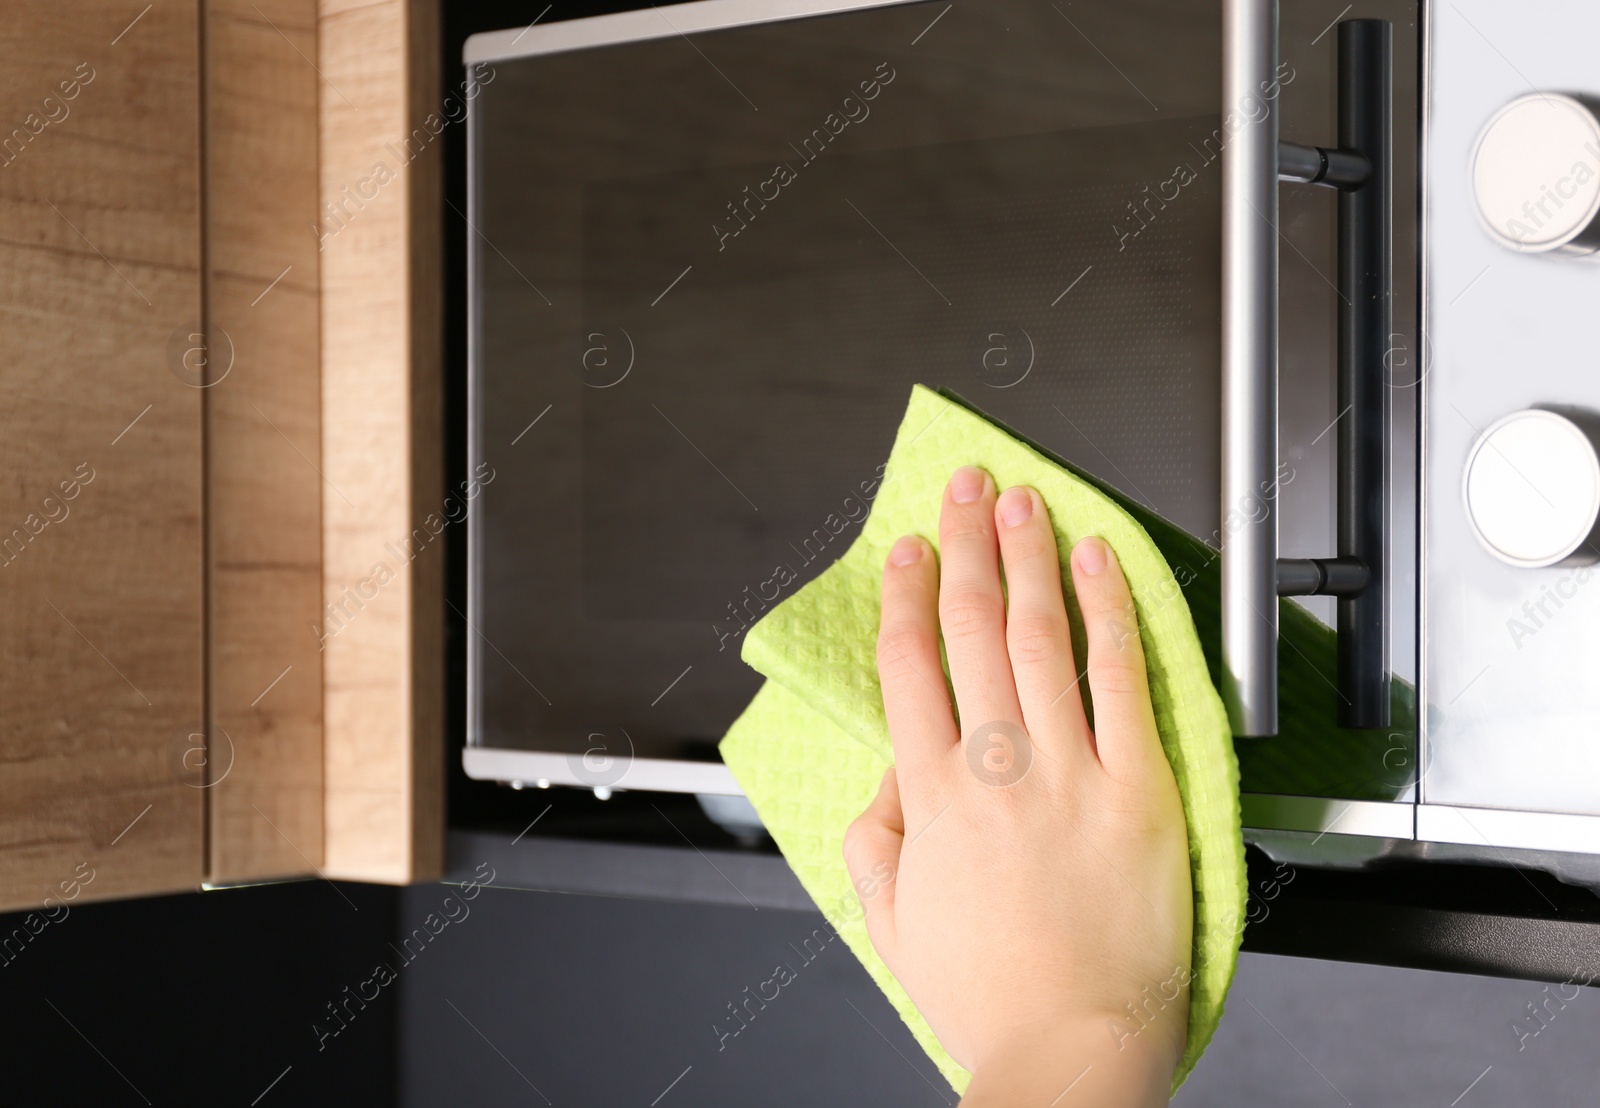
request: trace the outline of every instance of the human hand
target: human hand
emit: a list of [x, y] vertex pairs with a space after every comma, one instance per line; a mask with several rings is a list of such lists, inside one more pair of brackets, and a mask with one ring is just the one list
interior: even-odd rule
[[[863, 896], [869, 938], [953, 1058], [974, 1074], [966, 1104], [1053, 1101], [1076, 1081], [1070, 1105], [1164, 1103], [1186, 1035], [1193, 903], [1184, 819], [1179, 793], [1155, 727], [1132, 597], [1113, 552], [1097, 537], [1077, 543], [1070, 562], [1088, 642], [1087, 675], [1097, 726], [1087, 722], [1062, 591], [1058, 551], [1045, 506], [1036, 490], [1012, 487], [999, 497], [988, 473], [963, 466], [946, 488], [940, 523], [941, 566], [926, 540], [906, 535], [893, 546], [883, 576], [878, 668], [896, 764], [845, 838], [846, 865]], [[955, 696], [953, 712], [940, 659], [941, 627]]]

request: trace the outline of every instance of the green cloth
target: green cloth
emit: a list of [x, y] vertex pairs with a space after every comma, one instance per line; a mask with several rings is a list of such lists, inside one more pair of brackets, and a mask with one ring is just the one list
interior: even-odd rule
[[[1000, 488], [1024, 483], [1038, 489], [1049, 509], [1064, 566], [1073, 544], [1087, 535], [1099, 535], [1113, 547], [1127, 577], [1137, 609], [1158, 729], [1181, 792], [1187, 824], [1195, 902], [1189, 1035], [1172, 1087], [1180, 1085], [1213, 1036], [1234, 971], [1245, 917], [1247, 885], [1239, 806], [1239, 773], [1225, 712], [1182, 591], [1162, 551], [1139, 522], [1096, 486], [961, 405], [917, 385], [860, 535], [837, 563], [764, 616], [747, 634], [742, 658], [769, 679], [721, 743], [721, 753], [808, 893], [885, 993], [923, 1048], [959, 1093], [970, 1077], [945, 1051], [868, 941], [859, 902], [842, 858], [845, 827], [868, 805], [892, 756], [875, 664], [881, 573], [890, 546], [901, 534], [918, 533], [936, 544], [943, 490], [954, 467], [972, 463], [990, 472]], [[1087, 656], [1070, 573], [1063, 575], [1077, 658]], [[1142, 512], [1153, 526], [1171, 528]]]

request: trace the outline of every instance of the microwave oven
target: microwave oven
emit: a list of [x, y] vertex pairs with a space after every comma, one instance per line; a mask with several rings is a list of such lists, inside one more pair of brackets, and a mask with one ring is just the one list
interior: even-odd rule
[[[739, 795], [715, 744], [761, 682], [738, 658], [745, 628], [840, 555], [859, 530], [912, 383], [939, 387], [1213, 546], [1222, 578], [1216, 672], [1237, 736], [1247, 837], [1276, 858], [1338, 866], [1402, 857], [1541, 867], [1580, 884], [1600, 881], [1600, 588], [1587, 590], [1600, 554], [1600, 376], [1589, 370], [1587, 302], [1600, 275], [1600, 116], [1600, 80], [1581, 46], [1600, 14], [1574, 2], [1552, 5], [1564, 33], [1489, 0], [1163, 4], [704, 0], [474, 35], [467, 42], [468, 465], [482, 483], [468, 519], [466, 775], [511, 784]], [[1277, 604], [1300, 604], [1336, 636], [1312, 718], [1277, 714]]]

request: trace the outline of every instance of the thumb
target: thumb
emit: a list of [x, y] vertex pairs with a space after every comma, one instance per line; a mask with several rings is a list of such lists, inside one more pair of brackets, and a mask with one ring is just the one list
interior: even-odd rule
[[845, 862], [857, 895], [863, 907], [868, 935], [875, 949], [887, 962], [894, 940], [894, 892], [904, 835], [904, 821], [895, 769], [891, 767], [885, 773], [876, 796], [863, 813], [852, 822], [845, 833], [843, 847]]

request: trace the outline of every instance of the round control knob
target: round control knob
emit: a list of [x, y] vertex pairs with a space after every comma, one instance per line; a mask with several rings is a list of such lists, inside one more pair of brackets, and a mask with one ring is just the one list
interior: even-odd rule
[[1528, 409], [1501, 418], [1480, 435], [1470, 451], [1465, 468], [1463, 488], [1468, 517], [1478, 538], [1489, 552], [1510, 565], [1529, 568], [1600, 561], [1600, 457], [1590, 436], [1573, 420], [1551, 411]]
[[1600, 248], [1600, 119], [1587, 102], [1561, 93], [1529, 93], [1506, 104], [1486, 124], [1479, 136], [1472, 157], [1472, 177], [1477, 210], [1486, 229], [1502, 246], [1525, 253], [1590, 254]]

